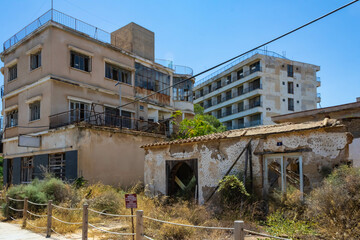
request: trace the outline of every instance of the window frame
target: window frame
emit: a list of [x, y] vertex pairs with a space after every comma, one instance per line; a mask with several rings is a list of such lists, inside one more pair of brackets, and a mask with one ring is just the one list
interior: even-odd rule
[[[41, 116], [41, 105], [40, 100], [39, 100], [29, 103], [29, 119], [30, 123], [32, 121], [40, 120]], [[34, 111], [36, 112], [33, 112]]]
[[[92, 60], [91, 56], [83, 54], [73, 50], [71, 50], [70, 53], [70, 66], [71, 68], [86, 72], [90, 73], [92, 70]], [[76, 57], [77, 57], [79, 62], [78, 65], [79, 65], [77, 68], [76, 63], [77, 61]], [[83, 64], [83, 69], [82, 68], [81, 64]], [[83, 58], [83, 63], [82, 63], [82, 60]], [[86, 61], [87, 59], [87, 63]]]
[[18, 75], [17, 77], [18, 74], [17, 73], [17, 63], [13, 65], [8, 67], [8, 82], [12, 81], [16, 79], [17, 79]]
[[287, 76], [290, 77], [294, 77], [294, 66], [290, 64], [287, 64]]
[[[288, 111], [294, 111], [294, 98], [288, 98]], [[292, 105], [291, 103], [292, 101]]]
[[[105, 78], [110, 79], [115, 81], [119, 81], [123, 83], [131, 85], [131, 71], [125, 69], [121, 67], [111, 63], [105, 62]], [[126, 79], [125, 81], [123, 77], [124, 75], [128, 77]], [[115, 76], [116, 74], [116, 78]]]
[[[48, 157], [48, 171], [54, 175], [54, 177], [59, 179], [64, 180], [66, 179], [66, 160], [65, 153], [55, 153], [53, 154], [49, 154]], [[55, 171], [57, 170], [60, 170], [60, 172]]]
[[8, 128], [14, 127], [18, 126], [18, 109], [16, 109], [6, 112], [6, 120], [5, 127]]
[[34, 178], [34, 156], [29, 156], [31, 157], [22, 157], [21, 160], [21, 183], [31, 183], [31, 182]]
[[287, 86], [288, 90], [288, 92], [287, 90], [288, 94], [294, 94], [294, 82], [288, 82]]
[[30, 54], [30, 71], [32, 71], [41, 67], [42, 65], [41, 53], [42, 51], [40, 50], [34, 53], [35, 54]]

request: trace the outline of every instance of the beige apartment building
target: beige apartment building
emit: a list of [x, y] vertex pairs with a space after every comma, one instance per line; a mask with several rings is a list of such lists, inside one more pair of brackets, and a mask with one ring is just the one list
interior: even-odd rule
[[315, 65], [290, 60], [274, 52], [262, 50], [256, 50], [238, 59], [221, 69], [195, 83], [194, 91], [195, 95], [194, 103], [199, 104], [205, 108], [205, 113], [210, 114], [216, 117], [230, 129], [235, 129], [265, 124], [266, 125], [273, 124], [271, 117], [277, 115], [312, 109], [316, 109], [317, 105], [321, 100], [317, 90], [320, 85], [320, 78], [315, 75], [321, 68]]
[[[101, 181], [105, 183], [117, 185], [128, 185], [143, 178], [144, 153], [138, 147], [146, 142], [153, 142], [162, 139], [172, 131], [170, 118], [174, 111], [181, 110], [184, 118], [193, 116], [192, 89], [194, 81], [191, 68], [174, 65], [170, 62], [156, 63], [154, 51], [154, 33], [134, 23], [129, 24], [113, 32], [109, 33], [55, 10], [50, 10], [16, 34], [4, 43], [1, 59], [4, 63], [2, 70], [4, 77], [4, 91], [2, 99], [4, 122], [3, 144], [5, 185], [31, 181], [35, 177], [41, 177], [41, 170], [46, 169], [62, 179], [71, 180], [81, 176], [91, 181]], [[174, 87], [170, 85], [183, 81]], [[151, 94], [149, 98], [142, 98]]]

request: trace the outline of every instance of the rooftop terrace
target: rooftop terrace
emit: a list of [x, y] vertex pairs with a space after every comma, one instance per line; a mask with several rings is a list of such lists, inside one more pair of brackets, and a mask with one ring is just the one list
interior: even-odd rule
[[[80, 32], [87, 35], [92, 38], [105, 43], [113, 45], [111, 40], [116, 41], [116, 36], [97, 27], [91, 25], [73, 17], [61, 12], [54, 9], [51, 9], [29, 24], [6, 41], [3, 44], [3, 50], [5, 51], [9, 49], [19, 43], [23, 41], [32, 33], [41, 27], [45, 25], [50, 22], [54, 22], [60, 24], [69, 28]], [[190, 67], [177, 65], [174, 65], [172, 61], [158, 59], [154, 61], [168, 68], [173, 69], [176, 74], [193, 75], [193, 71]]]

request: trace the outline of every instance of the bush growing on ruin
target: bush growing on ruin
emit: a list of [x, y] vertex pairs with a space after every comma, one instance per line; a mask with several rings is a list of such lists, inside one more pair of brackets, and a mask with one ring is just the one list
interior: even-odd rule
[[309, 218], [313, 218], [317, 223], [320, 234], [328, 239], [360, 239], [360, 227], [359, 223], [360, 217], [360, 168], [351, 168], [347, 166], [343, 166], [337, 169], [325, 179], [321, 187], [313, 190], [310, 195], [307, 202]]
[[219, 183], [219, 187], [218, 191], [220, 194], [222, 200], [225, 204], [236, 205], [234, 206], [239, 205], [242, 201], [246, 199], [250, 196], [245, 187], [242, 181], [240, 181], [238, 177], [234, 175], [228, 175], [223, 178]]

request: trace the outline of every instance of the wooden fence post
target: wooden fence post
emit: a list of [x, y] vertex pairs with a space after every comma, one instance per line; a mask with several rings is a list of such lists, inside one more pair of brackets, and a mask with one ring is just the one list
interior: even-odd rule
[[52, 200], [49, 200], [48, 203], [48, 207], [47, 205], [48, 210], [47, 219], [47, 225], [46, 238], [50, 238], [51, 236], [52, 229], [51, 231], [52, 225]]
[[83, 205], [83, 216], [82, 233], [82, 240], [87, 240], [88, 238], [88, 205], [89, 204], [85, 203]]
[[27, 215], [28, 207], [28, 199], [26, 196], [24, 200], [23, 215], [23, 219], [22, 228], [26, 228]]
[[143, 211], [141, 210], [137, 210], [136, 213], [136, 240], [143, 240], [144, 233], [143, 218]]
[[234, 224], [234, 240], [244, 240], [245, 238], [244, 225], [244, 221], [235, 221]]
[[9, 207], [10, 203], [9, 198], [10, 197], [6, 196], [6, 203], [5, 216], [8, 221], [9, 219]]

